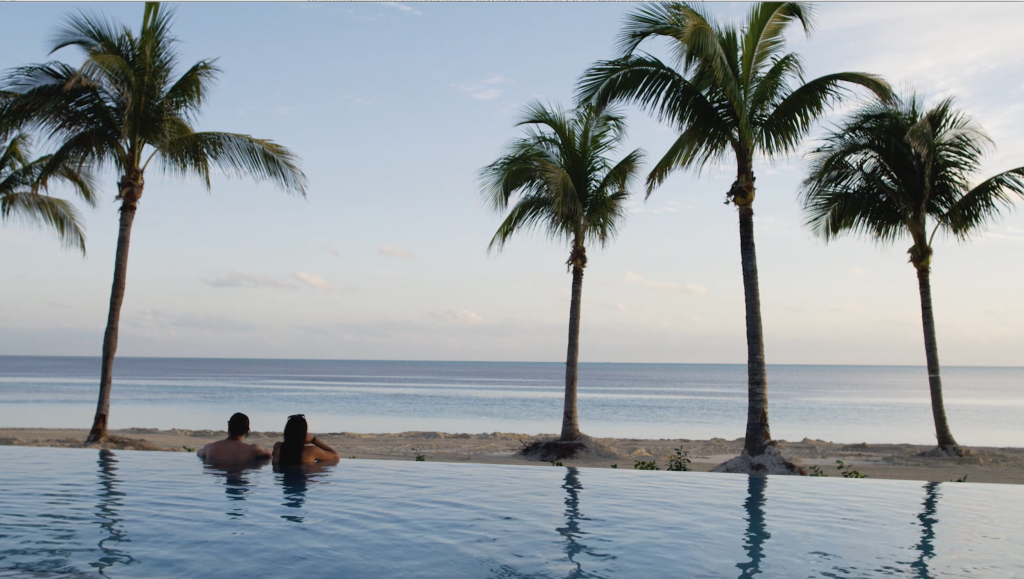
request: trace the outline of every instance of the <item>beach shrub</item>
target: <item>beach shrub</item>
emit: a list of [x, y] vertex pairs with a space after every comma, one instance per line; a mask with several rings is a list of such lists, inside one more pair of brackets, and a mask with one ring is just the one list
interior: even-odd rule
[[616, 464], [612, 464], [611, 463], [610, 468], [617, 469], [618, 467], [618, 465]]
[[634, 470], [662, 470], [656, 465], [656, 460], [646, 461], [636, 460], [634, 466]]
[[419, 451], [415, 448], [411, 448], [411, 449], [415, 455], [415, 461], [425, 461], [425, 455], [421, 452]]
[[843, 460], [837, 460], [837, 470], [841, 470], [841, 475], [845, 478], [869, 478], [865, 475], [856, 470], [854, 470], [852, 465], [847, 465]]
[[183, 446], [181, 447], [185, 450], [184, 451], [192, 453], [196, 452], [196, 448], [191, 447], [187, 446]]
[[817, 465], [812, 465], [808, 467], [809, 476], [816, 477], [828, 477], [827, 473], [826, 473]]
[[559, 460], [554, 460], [550, 461], [551, 466], [557, 466], [559, 467], [564, 466], [562, 462]]
[[669, 457], [669, 464], [667, 468], [668, 471], [688, 471], [690, 470], [689, 466], [691, 462], [688, 452], [679, 447], [674, 449], [674, 454]]
[[960, 483], [967, 482], [968, 474], [964, 475], [958, 479], [951, 480], [950, 482], [956, 482]]

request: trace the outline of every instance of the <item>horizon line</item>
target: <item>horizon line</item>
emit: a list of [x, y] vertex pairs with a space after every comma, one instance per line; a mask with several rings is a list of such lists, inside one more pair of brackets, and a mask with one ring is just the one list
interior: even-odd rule
[[[325, 362], [387, 362], [432, 363], [497, 364], [552, 364], [565, 365], [564, 361], [496, 360], [452, 360], [398, 359], [362, 359], [292, 358], [185, 356], [126, 356], [116, 356], [114, 360], [121, 359], [184, 360], [234, 360], [275, 361], [288, 362], [292, 361]], [[822, 363], [767, 363], [766, 366], [821, 366], [912, 368], [926, 368], [926, 364], [880, 364]], [[595, 365], [609, 364], [626, 365], [666, 365], [747, 366], [745, 362], [582, 362], [578, 364]], [[0, 358], [88, 358], [101, 359], [101, 355], [63, 355], [41, 354], [0, 354]], [[1024, 366], [980, 365], [943, 365], [944, 368], [984, 368], [1007, 369], [1024, 369]]]

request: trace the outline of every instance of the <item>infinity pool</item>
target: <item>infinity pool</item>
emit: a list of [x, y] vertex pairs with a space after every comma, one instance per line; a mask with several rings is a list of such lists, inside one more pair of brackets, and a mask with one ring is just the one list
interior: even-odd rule
[[211, 577], [396, 578], [809, 577], [1024, 577], [1024, 488], [1007, 485], [771, 477], [766, 479], [716, 474], [356, 460], [343, 460], [337, 465], [280, 474], [267, 467], [245, 469], [212, 467], [187, 454], [3, 447], [0, 457], [0, 577]]

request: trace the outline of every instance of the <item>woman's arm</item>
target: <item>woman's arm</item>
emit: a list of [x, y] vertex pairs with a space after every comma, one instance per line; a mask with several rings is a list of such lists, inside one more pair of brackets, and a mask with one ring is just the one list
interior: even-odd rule
[[314, 458], [317, 460], [335, 460], [340, 458], [337, 452], [325, 443], [314, 436], [310, 442], [317, 449]]

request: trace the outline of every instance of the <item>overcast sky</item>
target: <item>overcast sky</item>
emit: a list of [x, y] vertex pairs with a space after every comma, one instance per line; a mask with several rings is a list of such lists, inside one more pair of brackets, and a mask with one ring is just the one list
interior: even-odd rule
[[[249, 181], [216, 179], [209, 195], [200, 184], [165, 178], [151, 168], [134, 227], [118, 355], [270, 358], [564, 361], [570, 286], [566, 247], [533, 234], [514, 238], [499, 255], [485, 252], [500, 218], [484, 206], [474, 177], [519, 133], [513, 123], [525, 104], [534, 99], [569, 104], [577, 77], [592, 61], [612, 57], [618, 30], [631, 5], [618, 3], [498, 4], [180, 3], [174, 27], [185, 64], [215, 56], [223, 72], [197, 128], [270, 137], [300, 155], [311, 186], [306, 200]], [[619, 237], [602, 252], [592, 248], [584, 285], [580, 357], [582, 361], [728, 363], [745, 362], [744, 316], [736, 210], [722, 203], [732, 178], [727, 167], [672, 177], [646, 201], [638, 194]], [[772, 163], [759, 160], [755, 226], [768, 363], [924, 364], [917, 280], [905, 254], [909, 240], [884, 249], [854, 237], [825, 246], [802, 227], [796, 195], [803, 168], [802, 154]], [[1024, 164], [1024, 4], [870, 4], [818, 4], [818, 28], [809, 40], [793, 33], [790, 47], [804, 56], [808, 78], [845, 69], [883, 74], [894, 86], [915, 88], [932, 101], [952, 94], [997, 142], [979, 178]], [[109, 296], [117, 228], [116, 175], [105, 174], [99, 208], [83, 208], [88, 233], [88, 257], [62, 250], [52, 234], [8, 221], [0, 229], [0, 354], [99, 355]], [[948, 365], [1020, 365], [1024, 342], [1024, 214], [1015, 210], [968, 244], [938, 240], [931, 275], [941, 361]], [[0, 69], [45, 60], [54, 29], [75, 4], [0, 3]], [[663, 154], [674, 134], [640, 112], [629, 109], [629, 138], [618, 155], [642, 146], [653, 159]], [[142, 4], [120, 3], [81, 6], [139, 28]], [[747, 4], [715, 4], [708, 8], [721, 18], [742, 19]], [[67, 48], [54, 57], [76, 63], [80, 55]], [[805, 143], [805, 151], [823, 131], [819, 126]]]

